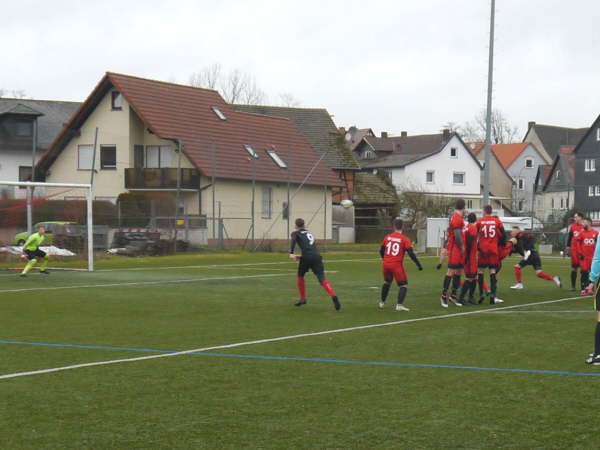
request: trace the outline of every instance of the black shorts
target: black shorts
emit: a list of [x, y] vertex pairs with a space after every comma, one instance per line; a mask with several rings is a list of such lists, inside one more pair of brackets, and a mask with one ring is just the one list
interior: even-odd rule
[[572, 269], [576, 269], [580, 268], [580, 264], [578, 263], [572, 263], [571, 266]]
[[526, 260], [522, 259], [518, 264], [521, 268], [531, 265], [536, 271], [542, 269], [542, 265], [540, 256], [539, 255], [536, 251], [531, 251], [531, 253], [528, 259]]
[[324, 268], [323, 261], [321, 256], [310, 257], [306, 257], [302, 256], [299, 261], [298, 270], [298, 276], [304, 276], [310, 269], [318, 277], [324, 276]]
[[34, 259], [38, 257], [44, 258], [46, 255], [46, 253], [38, 248], [39, 249], [33, 250], [24, 250], [25, 254], [26, 253], [28, 260], [30, 260]]

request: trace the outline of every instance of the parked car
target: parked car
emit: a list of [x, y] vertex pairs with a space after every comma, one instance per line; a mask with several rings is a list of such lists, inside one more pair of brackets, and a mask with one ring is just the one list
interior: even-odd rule
[[[82, 239], [81, 228], [77, 223], [64, 221], [48, 221], [36, 223], [33, 227], [34, 231], [40, 226], [44, 226], [46, 231], [43, 243], [41, 244], [46, 246], [53, 245], [60, 247], [66, 247], [65, 243], [75, 241], [77, 242]], [[13, 240], [13, 245], [22, 246], [26, 241], [29, 235], [26, 231], [16, 234]]]

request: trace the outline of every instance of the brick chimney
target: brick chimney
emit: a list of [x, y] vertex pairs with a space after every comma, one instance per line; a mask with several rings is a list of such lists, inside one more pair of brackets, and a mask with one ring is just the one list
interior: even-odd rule
[[387, 139], [388, 137], [388, 132], [384, 131], [382, 131], [381, 134], [381, 138], [383, 138]]
[[407, 137], [408, 134], [407, 131], [401, 131], [401, 137]]
[[450, 139], [450, 135], [451, 133], [449, 129], [444, 129], [443, 132], [443, 141], [448, 141]]

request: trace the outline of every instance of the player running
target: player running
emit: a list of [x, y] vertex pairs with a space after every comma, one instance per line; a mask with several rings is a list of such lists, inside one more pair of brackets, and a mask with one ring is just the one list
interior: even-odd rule
[[[500, 262], [499, 255], [499, 248], [505, 246], [505, 231], [502, 223], [500, 219], [492, 216], [492, 205], [485, 205], [483, 209], [485, 215], [477, 221], [477, 228], [479, 236], [478, 276], [478, 281], [480, 289], [480, 293], [484, 292], [483, 287], [485, 269], [489, 269], [490, 277], [490, 284], [489, 303], [493, 305], [496, 304], [497, 278], [496, 273]], [[485, 296], [481, 295], [479, 301], [480, 305], [483, 301]]]
[[381, 300], [378, 307], [383, 309], [393, 280], [395, 280], [399, 287], [396, 307], [396, 311], [409, 311], [409, 309], [403, 305], [407, 292], [407, 286], [408, 282], [403, 263], [404, 259], [404, 254], [407, 253], [411, 259], [417, 266], [420, 272], [423, 268], [415, 254], [412, 247], [412, 243], [409, 238], [402, 233], [403, 221], [399, 218], [395, 218], [393, 222], [394, 232], [389, 234], [383, 239], [380, 249], [380, 254], [383, 260], [383, 275], [384, 281], [381, 291]]
[[595, 249], [598, 236], [598, 232], [592, 228], [590, 220], [586, 218], [582, 220], [583, 229], [578, 234], [572, 243], [572, 247], [576, 248], [578, 253], [577, 256], [578, 258], [581, 275], [582, 296], [588, 295], [586, 288], [589, 283], [589, 273], [591, 269]]
[[[297, 286], [300, 294], [300, 298], [295, 304], [295, 306], [301, 306], [307, 303], [306, 296], [305, 281], [304, 277], [310, 268], [325, 291], [330, 295], [336, 311], [341, 309], [341, 305], [331, 284], [326, 280], [324, 267], [322, 258], [317, 248], [315, 238], [309, 231], [305, 229], [305, 223], [303, 219], [299, 218], [295, 220], [295, 230], [291, 235], [291, 244], [289, 257], [294, 260], [299, 260], [297, 279]], [[301, 256], [294, 254], [296, 243], [300, 247], [302, 254]]]
[[588, 295], [595, 295], [595, 309], [597, 313], [597, 316], [595, 332], [595, 341], [594, 350], [586, 360], [586, 364], [596, 365], [600, 365], [600, 291], [598, 282], [600, 277], [600, 245], [597, 245], [594, 253], [589, 278], [589, 283], [586, 289]]
[[[577, 239], [580, 233], [584, 228], [582, 223], [583, 217], [580, 212], [576, 212], [573, 217], [573, 222], [568, 229], [567, 251], [571, 257], [571, 290], [576, 291], [577, 273], [580, 267], [579, 251], [577, 247], [578, 243]], [[583, 276], [581, 276], [581, 282], [582, 286], [585, 286]]]
[[26, 257], [29, 261], [21, 273], [19, 277], [27, 278], [27, 274], [37, 262], [39, 257], [41, 260], [40, 269], [40, 273], [47, 275], [49, 274], [48, 270], [46, 269], [49, 257], [46, 253], [39, 248], [42, 244], [44, 240], [45, 227], [41, 225], [37, 227], [37, 232], [30, 235], [22, 247], [23, 253], [22, 257]]
[[530, 265], [534, 268], [536, 276], [545, 280], [554, 281], [558, 287], [563, 287], [559, 277], [548, 274], [542, 271], [542, 264], [540, 256], [534, 247], [535, 240], [531, 234], [522, 232], [518, 226], [514, 226], [511, 231], [513, 245], [513, 249], [518, 253], [522, 255], [523, 259], [519, 263], [514, 266], [515, 276], [517, 283], [510, 288], [513, 289], [523, 289], [522, 276], [522, 268]]
[[453, 293], [450, 297], [451, 301], [457, 306], [462, 306], [455, 294], [460, 284], [461, 271], [463, 267], [464, 251], [464, 244], [462, 238], [462, 233], [464, 226], [463, 214], [465, 207], [465, 201], [462, 199], [457, 199], [455, 206], [455, 211], [450, 220], [448, 231], [447, 249], [448, 259], [448, 269], [443, 282], [443, 289], [440, 301], [442, 307], [448, 308], [448, 290], [452, 281], [452, 289]]
[[465, 274], [465, 280], [462, 287], [458, 301], [463, 305], [467, 305], [465, 298], [468, 291], [469, 295], [469, 303], [475, 304], [473, 297], [476, 284], [478, 263], [477, 259], [478, 241], [478, 232], [476, 224], [477, 218], [474, 213], [470, 213], [467, 217], [467, 223], [463, 231], [463, 241], [465, 244], [464, 268]]

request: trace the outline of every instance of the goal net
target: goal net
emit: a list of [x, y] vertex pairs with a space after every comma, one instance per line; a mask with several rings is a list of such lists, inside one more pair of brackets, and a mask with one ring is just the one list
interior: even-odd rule
[[[0, 269], [19, 271], [27, 264], [23, 250], [23, 245], [31, 234], [38, 231], [39, 226], [44, 226], [46, 233], [40, 249], [49, 255], [49, 270], [79, 270], [92, 271], [94, 264], [94, 249], [104, 246], [101, 241], [109, 236], [103, 236], [102, 228], [94, 225], [93, 214], [97, 202], [92, 200], [90, 185], [76, 184], [18, 182], [0, 181]], [[107, 204], [104, 209], [110, 209], [110, 202], [98, 202]], [[102, 206], [97, 210], [102, 212]]]

